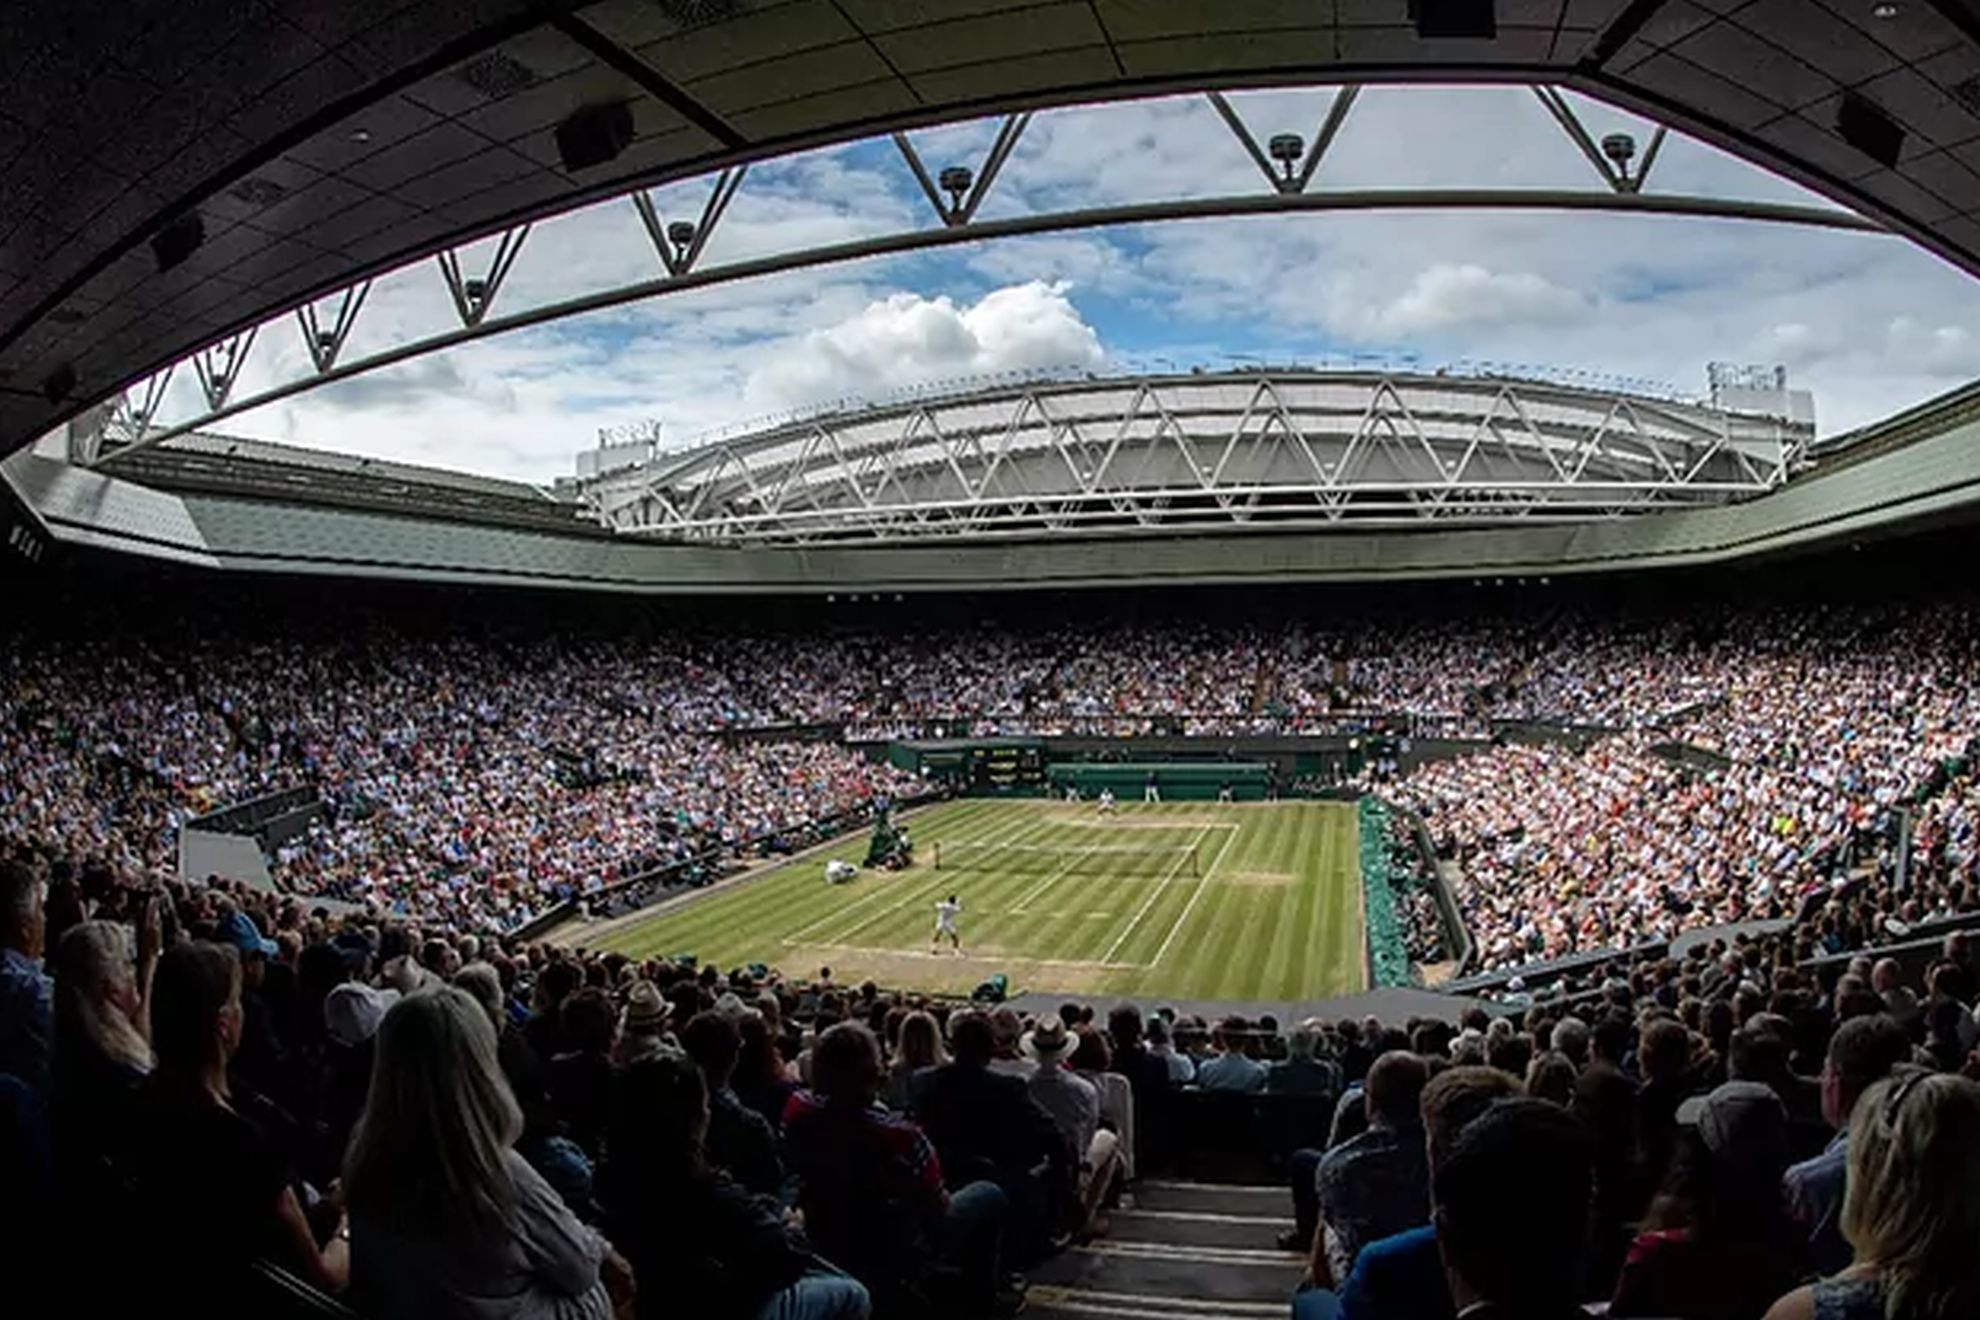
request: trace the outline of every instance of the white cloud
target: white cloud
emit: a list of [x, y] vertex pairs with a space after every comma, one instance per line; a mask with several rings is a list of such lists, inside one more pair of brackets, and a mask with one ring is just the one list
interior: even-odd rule
[[[1232, 353], [1281, 361], [1363, 352], [1540, 364], [1701, 386], [1708, 360], [1785, 364], [1815, 394], [1824, 432], [1860, 424], [1980, 375], [1980, 285], [1899, 239], [1739, 222], [1534, 211], [1412, 211], [1405, 209], [1091, 228], [839, 265], [679, 293], [471, 346], [229, 420], [226, 428], [302, 443], [542, 479], [560, 473], [600, 426], [657, 416], [676, 440], [811, 402], [1017, 368], [1127, 362], [1184, 368]], [[1264, 192], [1257, 169], [1200, 96], [1039, 112], [984, 204], [985, 217], [1182, 197]], [[1589, 168], [1524, 88], [1371, 88], [1316, 177], [1320, 189], [1462, 184], [1545, 188], [1589, 183]], [[883, 139], [754, 164], [703, 258], [710, 264], [936, 224], [894, 148]], [[657, 274], [660, 267], [629, 203], [612, 201], [536, 226], [501, 296], [501, 312]], [[432, 261], [379, 280], [347, 352], [355, 355], [456, 324]], [[1661, 151], [1650, 190], [1808, 201], [1810, 195], [1712, 148], [1672, 135]], [[1254, 133], [1314, 132], [1331, 94], [1294, 91], [1233, 95]], [[250, 392], [309, 370], [291, 325], [274, 325], [260, 337], [240, 389]], [[995, 124], [985, 121], [913, 135], [929, 167], [980, 163]], [[690, 179], [659, 193], [667, 219], [697, 216], [710, 181]], [[1592, 133], [1651, 131], [1625, 113], [1578, 100]], [[190, 414], [197, 391], [188, 370], [174, 380], [175, 406]]]
[[[1475, 325], [1559, 324], [1586, 310], [1590, 300], [1528, 271], [1494, 272], [1476, 264], [1436, 264], [1423, 270], [1391, 301], [1367, 309], [1361, 333], [1377, 336], [1405, 337]], [[1354, 317], [1343, 318], [1345, 328], [1353, 329]]]
[[869, 395], [904, 386], [952, 377], [1044, 368], [1090, 368], [1106, 359], [1098, 337], [1069, 300], [1066, 285], [1032, 281], [991, 291], [972, 304], [960, 306], [949, 297], [899, 293], [871, 303], [857, 315], [765, 352], [763, 364], [751, 373], [747, 394], [765, 407], [795, 406], [847, 395]]

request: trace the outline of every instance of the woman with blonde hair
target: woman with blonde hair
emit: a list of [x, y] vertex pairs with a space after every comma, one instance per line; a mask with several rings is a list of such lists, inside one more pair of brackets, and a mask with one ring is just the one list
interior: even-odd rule
[[1980, 1148], [1980, 1084], [1956, 1075], [1906, 1068], [1871, 1087], [1857, 1103], [1848, 1132], [1848, 1159], [1841, 1229], [1854, 1251], [1854, 1263], [1839, 1275], [1787, 1293], [1768, 1311], [1766, 1320], [1969, 1320], [1980, 1313]]
[[888, 1107], [898, 1112], [908, 1112], [912, 1107], [912, 1079], [921, 1069], [937, 1066], [948, 1061], [940, 1027], [929, 1013], [918, 1010], [906, 1014], [900, 1022], [898, 1041], [887, 1078], [885, 1098]]
[[119, 1183], [118, 1168], [128, 1163], [129, 1152], [121, 1146], [132, 1130], [139, 1090], [153, 1067], [147, 998], [159, 948], [155, 906], [139, 939], [135, 964], [129, 932], [120, 923], [90, 919], [71, 926], [57, 943], [52, 966], [56, 976], [52, 1070], [51, 1138], [64, 1192], [79, 1206], [100, 1206]]
[[485, 1011], [468, 993], [440, 984], [408, 996], [392, 1006], [379, 1029], [371, 1087], [345, 1163], [344, 1187], [350, 1220], [353, 1298], [364, 1314], [385, 1320], [469, 1317], [485, 1320], [603, 1320], [614, 1308], [607, 1294], [631, 1298], [631, 1273], [599, 1235], [579, 1222], [548, 1183], [512, 1149], [522, 1129], [522, 1115], [498, 1064], [495, 1031]]

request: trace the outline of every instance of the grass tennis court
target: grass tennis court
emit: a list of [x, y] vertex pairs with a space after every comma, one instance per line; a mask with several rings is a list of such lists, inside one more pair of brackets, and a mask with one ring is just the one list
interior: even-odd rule
[[[1353, 993], [1365, 988], [1356, 817], [1352, 804], [1309, 802], [1269, 804], [1123, 804], [1116, 816], [1102, 817], [1092, 803], [965, 799], [909, 815], [917, 863], [901, 873], [863, 871], [850, 883], [829, 886], [822, 877], [827, 857], [858, 862], [867, 846], [864, 833], [740, 883], [579, 933], [584, 944], [639, 956], [691, 954], [725, 968], [758, 961], [806, 974], [828, 964], [842, 984], [870, 977], [887, 984], [965, 993], [994, 971], [1008, 974], [1013, 993], [1028, 990], [1205, 1000], [1285, 1000]], [[961, 954], [931, 951], [935, 903], [953, 892], [961, 898]]]

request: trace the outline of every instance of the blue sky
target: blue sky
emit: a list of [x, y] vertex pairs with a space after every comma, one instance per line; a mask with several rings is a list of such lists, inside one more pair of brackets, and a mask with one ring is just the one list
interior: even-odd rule
[[[1464, 360], [1535, 364], [1644, 379], [1699, 393], [1709, 360], [1787, 365], [1794, 385], [1814, 390], [1822, 431], [1848, 429], [1980, 375], [1980, 285], [1898, 238], [1773, 225], [1634, 216], [1411, 211], [1192, 221], [1011, 239], [827, 267], [682, 293], [474, 345], [230, 418], [225, 431], [547, 482], [606, 426], [656, 418], [671, 443], [820, 401], [1010, 370], [1123, 370], [1384, 355], [1432, 366]], [[983, 206], [984, 216], [1262, 191], [1257, 170], [1201, 96], [1039, 113]], [[1527, 88], [1372, 88], [1359, 97], [1315, 187], [1587, 186], [1593, 175]], [[705, 264], [934, 225], [929, 209], [891, 142], [881, 138], [753, 167], [707, 250]], [[629, 202], [611, 201], [536, 226], [501, 296], [508, 311], [656, 274], [660, 266]], [[1650, 190], [1824, 205], [1792, 184], [1674, 134], [1657, 163]], [[352, 340], [353, 352], [448, 328], [452, 310], [430, 260], [380, 279]], [[1231, 99], [1260, 139], [1287, 129], [1311, 137], [1332, 91], [1248, 93]], [[990, 120], [914, 134], [930, 168], [979, 161], [997, 126]], [[303, 372], [307, 362], [291, 330], [277, 326], [258, 339], [242, 385], [248, 391]], [[1652, 126], [1576, 98], [1593, 134], [1626, 130], [1647, 146]], [[693, 217], [710, 183], [686, 180], [655, 195], [667, 219]], [[191, 380], [178, 379], [165, 419], [192, 406]]]

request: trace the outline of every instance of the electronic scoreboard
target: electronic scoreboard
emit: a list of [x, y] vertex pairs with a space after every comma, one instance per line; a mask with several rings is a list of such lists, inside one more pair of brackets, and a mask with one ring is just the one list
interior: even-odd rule
[[1035, 743], [977, 744], [967, 748], [965, 768], [966, 779], [971, 788], [981, 791], [1003, 791], [1041, 785], [1045, 782], [1045, 761], [1042, 746]]

